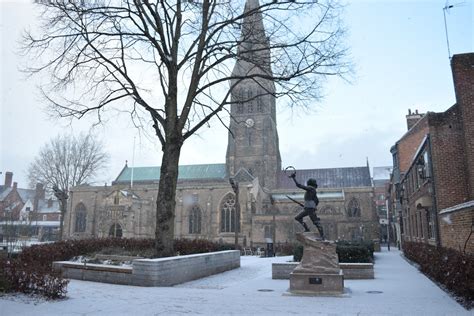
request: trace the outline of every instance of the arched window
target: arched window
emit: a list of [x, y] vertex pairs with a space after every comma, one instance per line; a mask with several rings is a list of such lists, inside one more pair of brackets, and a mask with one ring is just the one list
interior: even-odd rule
[[76, 206], [75, 211], [75, 232], [85, 232], [86, 230], [86, 218], [87, 214], [85, 205], [82, 203], [80, 203]]
[[116, 224], [111, 225], [109, 232], [109, 236], [112, 237], [116, 237], [121, 238], [122, 236], [122, 229], [120, 224], [116, 223]]
[[189, 233], [192, 234], [200, 234], [201, 232], [201, 210], [199, 206], [195, 205], [191, 207], [189, 214]]
[[348, 212], [348, 216], [351, 217], [360, 217], [361, 215], [361, 211], [359, 201], [354, 197], [349, 201], [347, 210]]
[[[235, 200], [235, 196], [230, 192], [223, 200], [221, 208], [221, 232], [235, 232], [236, 227], [235, 214], [236, 216]], [[240, 214], [237, 213], [237, 230], [240, 231], [239, 223], [240, 221]]]

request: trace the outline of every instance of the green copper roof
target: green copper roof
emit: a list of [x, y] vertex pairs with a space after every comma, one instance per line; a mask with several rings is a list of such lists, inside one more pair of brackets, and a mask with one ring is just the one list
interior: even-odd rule
[[[212, 179], [224, 179], [226, 176], [226, 164], [202, 164], [200, 165], [180, 165], [179, 168], [178, 180], [189, 180]], [[158, 181], [160, 177], [160, 167], [137, 167], [131, 168], [126, 165], [115, 181], [116, 182], [131, 182], [132, 170], [133, 168], [133, 182], [148, 181]]]

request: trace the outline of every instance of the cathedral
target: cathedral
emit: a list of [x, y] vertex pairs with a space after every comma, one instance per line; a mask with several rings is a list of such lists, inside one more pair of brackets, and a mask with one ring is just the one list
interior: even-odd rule
[[[248, 247], [263, 246], [270, 238], [275, 244], [295, 241], [295, 232], [304, 230], [294, 218], [302, 208], [287, 197], [302, 202], [304, 194], [282, 170], [276, 116], [275, 85], [271, 80], [258, 78], [239, 82], [231, 93], [232, 103], [230, 111], [233, 118], [230, 123], [225, 164], [180, 165], [176, 198], [175, 221], [175, 238], [203, 238], [219, 242], [234, 243], [236, 236], [240, 245]], [[156, 219], [156, 200], [161, 167], [129, 167], [125, 165], [111, 186], [80, 186], [72, 188], [64, 221], [64, 238], [81, 238], [114, 236], [119, 237], [154, 238]], [[303, 184], [309, 177], [318, 181], [318, 212], [327, 240], [378, 239], [378, 221], [373, 200], [373, 188], [368, 166], [360, 167], [296, 170], [296, 179]], [[251, 30], [250, 40], [241, 42], [238, 52], [243, 58], [238, 58], [233, 70], [235, 75], [258, 71], [271, 74], [270, 53], [261, 15], [257, 13], [245, 19], [242, 26], [242, 33]], [[230, 177], [234, 179], [239, 188], [237, 197], [229, 181]], [[257, 2], [247, 1], [245, 11]], [[258, 61], [258, 67], [248, 61], [250, 57]], [[310, 230], [316, 229], [307, 219]], [[253, 51], [252, 56], [245, 55], [249, 51]]]

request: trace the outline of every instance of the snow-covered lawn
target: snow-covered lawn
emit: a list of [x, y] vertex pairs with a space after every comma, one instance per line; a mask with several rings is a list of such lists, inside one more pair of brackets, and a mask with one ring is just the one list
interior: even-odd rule
[[241, 257], [241, 268], [198, 280], [171, 287], [151, 288], [115, 285], [71, 280], [68, 289], [68, 298], [60, 301], [52, 301], [36, 300], [20, 295], [0, 297], [0, 315], [174, 315], [288, 315], [292, 314], [305, 315], [474, 315], [472, 311], [468, 312], [434, 284], [404, 260], [396, 249], [389, 252], [385, 248], [382, 253], [376, 253], [375, 280], [345, 280], [346, 294], [342, 297], [307, 297], [287, 295], [289, 280], [271, 280], [271, 263], [290, 261], [291, 257], [262, 258], [247, 256]]

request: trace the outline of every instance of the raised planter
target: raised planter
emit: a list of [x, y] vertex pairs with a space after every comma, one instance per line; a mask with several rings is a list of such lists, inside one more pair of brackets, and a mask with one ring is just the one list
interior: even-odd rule
[[64, 277], [74, 279], [117, 284], [144, 286], [169, 286], [182, 283], [229, 270], [240, 267], [240, 252], [237, 250], [224, 251], [216, 252], [155, 259], [133, 259], [131, 267], [121, 266], [115, 266], [99, 264], [92, 264], [74, 263], [66, 261], [61, 261], [53, 262], [53, 268], [61, 271]]
[[[339, 263], [340, 268], [343, 270], [344, 279], [374, 279], [374, 271], [372, 263]], [[299, 263], [297, 262], [290, 262], [286, 263], [272, 263], [272, 279], [289, 279], [290, 274]]]
[[132, 267], [128, 266], [117, 266], [101, 264], [91, 264], [77, 263], [66, 261], [57, 261], [53, 263], [53, 268], [62, 272], [62, 276], [66, 278], [73, 279], [99, 282], [117, 284], [128, 285], [132, 285]]

